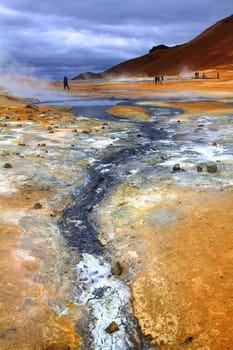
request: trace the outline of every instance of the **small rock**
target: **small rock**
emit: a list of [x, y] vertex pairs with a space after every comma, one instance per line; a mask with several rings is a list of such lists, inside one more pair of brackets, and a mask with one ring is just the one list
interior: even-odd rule
[[123, 268], [120, 262], [118, 261], [113, 261], [111, 265], [111, 271], [112, 275], [118, 275], [118, 276], [122, 274], [123, 270]]
[[4, 166], [4, 168], [8, 168], [6, 169], [12, 168], [12, 165], [9, 163], [5, 163]]
[[180, 165], [181, 164], [177, 163], [173, 166], [173, 171], [177, 171], [181, 170]]
[[110, 324], [105, 330], [107, 333], [111, 334], [119, 330], [119, 328], [118, 324], [114, 321], [113, 320]]
[[202, 172], [203, 170], [203, 168], [201, 164], [198, 164], [197, 166], [197, 170], [198, 172]]
[[213, 162], [209, 162], [208, 164], [207, 162], [206, 169], [207, 167], [207, 172], [212, 173], [213, 173], [217, 172], [218, 168], [217, 169], [217, 164]]
[[34, 204], [33, 209], [42, 209], [42, 205], [38, 202]]
[[131, 175], [132, 173], [132, 171], [130, 170], [126, 170], [125, 173], [125, 175]]
[[184, 342], [186, 344], [191, 343], [193, 341], [193, 337], [191, 336], [187, 338], [186, 339]]
[[161, 155], [160, 159], [161, 158], [163, 160], [167, 160], [169, 158], [165, 155]]

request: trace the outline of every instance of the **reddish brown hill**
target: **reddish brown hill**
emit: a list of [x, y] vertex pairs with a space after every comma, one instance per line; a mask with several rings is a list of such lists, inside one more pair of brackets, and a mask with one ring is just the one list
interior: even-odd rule
[[164, 45], [160, 45], [151, 49], [149, 53], [144, 55], [121, 63], [99, 74], [87, 73], [82, 74], [75, 78], [105, 78], [108, 76], [130, 75], [137, 76], [153, 76], [157, 74], [178, 74], [184, 69], [192, 70], [219, 69], [224, 68], [233, 69], [233, 42], [232, 38], [233, 28], [233, 15], [232, 15], [218, 22], [187, 43], [172, 47], [168, 47]]

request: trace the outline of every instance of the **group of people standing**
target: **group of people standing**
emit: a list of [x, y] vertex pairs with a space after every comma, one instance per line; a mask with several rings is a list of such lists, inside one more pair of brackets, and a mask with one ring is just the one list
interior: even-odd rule
[[164, 77], [162, 76], [155, 76], [154, 81], [155, 79], [155, 84], [157, 85], [158, 84], [162, 84], [164, 80]]

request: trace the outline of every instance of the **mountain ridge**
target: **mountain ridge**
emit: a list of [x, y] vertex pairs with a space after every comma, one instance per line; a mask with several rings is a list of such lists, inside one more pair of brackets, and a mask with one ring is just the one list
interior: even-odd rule
[[144, 55], [124, 61], [100, 73], [94, 73], [90, 72], [82, 73], [72, 79], [90, 79], [107, 78], [125, 76], [138, 76], [171, 75], [175, 75], [180, 73], [184, 70], [188, 70], [192, 71], [199, 70], [215, 69], [219, 70], [224, 69], [233, 69], [233, 42], [232, 38], [233, 28], [233, 14], [212, 25], [188, 42], [178, 45], [169, 47], [169, 46], [162, 44], [155, 46]]

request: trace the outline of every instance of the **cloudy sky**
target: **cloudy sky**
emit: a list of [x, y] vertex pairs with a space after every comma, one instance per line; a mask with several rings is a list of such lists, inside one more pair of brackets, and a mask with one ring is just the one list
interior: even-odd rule
[[96, 0], [1, 0], [0, 5], [0, 65], [1, 70], [13, 67], [40, 75], [55, 79], [61, 79], [65, 75], [71, 78], [85, 71], [99, 72], [121, 62], [147, 53], [151, 47], [160, 44], [172, 45], [184, 43], [197, 35], [202, 31], [219, 20], [233, 13], [233, 0]]

